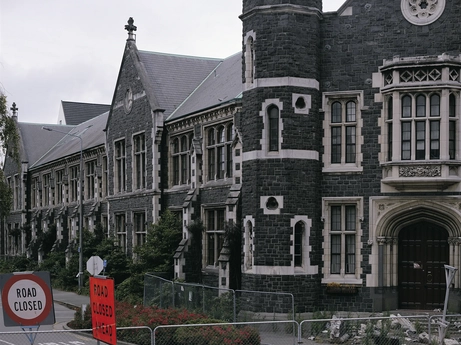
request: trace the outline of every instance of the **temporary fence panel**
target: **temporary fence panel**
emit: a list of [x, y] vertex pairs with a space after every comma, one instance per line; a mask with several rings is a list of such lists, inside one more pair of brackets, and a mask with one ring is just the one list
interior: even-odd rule
[[149, 274], [145, 274], [144, 281], [144, 297], [143, 304], [146, 306], [152, 306], [154, 305], [164, 309], [176, 306], [175, 305], [174, 296], [174, 284], [173, 282], [154, 275]]
[[378, 345], [396, 345], [415, 342], [424, 342], [423, 339], [427, 337], [427, 327], [429, 315], [417, 315], [407, 316], [395, 315], [397, 316], [381, 317], [351, 318], [344, 318], [336, 317], [325, 319], [319, 319], [305, 320], [300, 323], [300, 341], [307, 342], [312, 341], [318, 343], [328, 342], [332, 343], [351, 344]]
[[238, 322], [264, 321], [289, 320], [294, 320], [294, 308], [295, 308], [293, 295], [289, 293], [284, 293], [242, 290], [235, 290], [236, 301], [235, 302], [236, 306], [235, 308]]
[[174, 282], [175, 298], [175, 308], [183, 308], [193, 312], [206, 314], [208, 317], [225, 321], [232, 322], [235, 320], [234, 315], [234, 291], [228, 289], [216, 288], [198, 284], [178, 283]]
[[[45, 331], [33, 330], [28, 330], [9, 332], [0, 332], [0, 344], [11, 345], [24, 345], [28, 344], [39, 345], [93, 345], [100, 344], [97, 339], [94, 339], [92, 333], [92, 329], [79, 329], [75, 330], [49, 330]], [[116, 331], [119, 344], [120, 343], [125, 343], [133, 345], [151, 345], [153, 341], [152, 330], [151, 328], [144, 326], [139, 327], [118, 327]]]
[[291, 345], [298, 344], [298, 324], [294, 321], [275, 321], [273, 322], [219, 323], [209, 324], [192, 324], [182, 325], [160, 326], [156, 327], [153, 334], [154, 340], [153, 344], [158, 345], [236, 345], [259, 345], [263, 344], [280, 345]]

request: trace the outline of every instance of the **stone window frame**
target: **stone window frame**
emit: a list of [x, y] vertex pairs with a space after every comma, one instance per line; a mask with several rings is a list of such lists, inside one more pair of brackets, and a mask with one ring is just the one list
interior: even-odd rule
[[[363, 233], [362, 227], [363, 217], [363, 197], [328, 197], [326, 198], [322, 198], [322, 220], [324, 224], [323, 237], [324, 237], [323, 248], [323, 254], [322, 259], [323, 263], [322, 274], [323, 272], [322, 283], [331, 283], [331, 282], [347, 284], [361, 284], [362, 282], [360, 276], [362, 272], [361, 267], [362, 256], [361, 254], [362, 244], [361, 240]], [[336, 274], [332, 274], [330, 271], [331, 267], [331, 206], [345, 206], [348, 205], [355, 205], [356, 211], [355, 249], [355, 272], [352, 274], [346, 274], [344, 268], [346, 264], [345, 251], [345, 245], [342, 245], [341, 252], [341, 266], [340, 273]], [[352, 234], [352, 232], [347, 232], [342, 229], [341, 234], [343, 237], [347, 234]]]
[[132, 163], [133, 164], [132, 173], [133, 174], [132, 179], [133, 186], [132, 187], [133, 190], [140, 190], [146, 188], [146, 147], [147, 149], [146, 141], [146, 137], [145, 132], [141, 132], [132, 134], [132, 154], [133, 158]]
[[[363, 172], [362, 162], [363, 160], [362, 147], [363, 141], [362, 130], [363, 126], [362, 111], [364, 107], [364, 100], [363, 91], [343, 91], [341, 92], [327, 92], [323, 93], [323, 109], [324, 113], [323, 128], [325, 134], [323, 138], [324, 153], [323, 154], [323, 172]], [[351, 125], [355, 124], [355, 162], [351, 163], [346, 163], [345, 151], [346, 143], [346, 135], [341, 135], [341, 149], [342, 151], [340, 163], [332, 163], [332, 144], [331, 133], [333, 125], [332, 122], [332, 105], [336, 102], [340, 103], [344, 112], [344, 119], [340, 124], [343, 129], [341, 133], [345, 134], [345, 128], [348, 124], [345, 120], [346, 114], [346, 104], [351, 101], [355, 102], [356, 106], [355, 117], [355, 122], [348, 123]]]
[[[228, 162], [232, 162], [233, 158], [232, 154], [233, 134], [233, 121], [226, 121], [217, 123], [204, 127], [205, 139], [205, 149], [206, 153], [204, 159], [204, 166], [206, 167], [205, 174], [205, 181], [209, 182], [211, 181], [226, 180], [232, 178], [233, 166]], [[219, 133], [223, 133], [220, 138]], [[222, 169], [218, 170], [220, 165]]]
[[244, 47], [245, 51], [244, 52], [245, 70], [244, 74], [245, 84], [246, 89], [249, 89], [255, 86], [255, 49], [256, 33], [252, 30], [245, 35], [244, 40], [245, 45]]
[[[113, 145], [114, 149], [113, 155], [114, 157], [114, 193], [121, 193], [126, 191], [126, 142], [125, 138], [120, 138], [115, 140]], [[123, 152], [118, 153], [119, 146], [121, 150], [123, 147]]]
[[191, 182], [191, 154], [192, 140], [193, 136], [192, 132], [187, 132], [175, 136], [171, 138], [170, 143], [170, 157], [171, 161], [170, 168], [170, 185], [174, 186], [190, 184]]
[[254, 260], [254, 242], [255, 230], [254, 232], [255, 226], [255, 219], [251, 216], [246, 216], [244, 220], [244, 231], [243, 238], [244, 246], [243, 244], [244, 250], [244, 256], [243, 271], [251, 271], [254, 265], [253, 258]]
[[[209, 268], [218, 269], [219, 265], [218, 259], [223, 246], [224, 240], [226, 217], [226, 209], [225, 205], [218, 205], [214, 206], [207, 206], [202, 208], [203, 215], [202, 219], [204, 219], [205, 235], [203, 238], [203, 252], [202, 252], [203, 268]], [[210, 241], [212, 240], [213, 248], [210, 248]], [[213, 217], [213, 224], [210, 224], [211, 217]], [[210, 254], [213, 254], [213, 258], [209, 258]], [[222, 225], [222, 229], [218, 228]], [[212, 259], [213, 263], [210, 263]]]
[[[147, 230], [146, 215], [146, 211], [144, 210], [135, 210], [132, 212], [133, 226], [133, 248], [143, 245], [146, 242], [147, 238]], [[139, 221], [141, 217], [142, 222], [139, 222]]]
[[59, 205], [64, 203], [64, 196], [65, 184], [64, 182], [65, 170], [66, 169], [62, 168], [55, 171], [55, 179], [56, 183], [55, 192], [55, 196], [56, 204]]
[[85, 171], [84, 169], [85, 177], [85, 197], [88, 199], [93, 199], [95, 198], [97, 175], [97, 159], [93, 159], [86, 162], [85, 163]]
[[127, 251], [127, 238], [126, 213], [122, 212], [118, 213], [114, 213], [115, 225], [115, 233], [117, 241], [117, 244], [126, 255]]
[[[283, 135], [282, 137], [283, 129], [283, 123], [281, 114], [283, 109], [283, 102], [280, 101], [280, 99], [266, 99], [261, 106], [260, 115], [263, 120], [262, 137], [260, 141], [261, 146], [268, 156], [275, 156], [280, 154], [283, 141]], [[278, 143], [277, 141], [278, 149], [276, 150], [270, 150], [271, 139], [269, 113], [270, 108], [274, 106], [278, 108]]]
[[[398, 162], [402, 161], [409, 162], [440, 161], [459, 159], [460, 153], [460, 145], [456, 140], [461, 134], [459, 127], [460, 115], [459, 105], [460, 101], [460, 92], [457, 90], [450, 90], [443, 88], [438, 88], [435, 84], [434, 87], [423, 91], [419, 90], [398, 90], [388, 93], [383, 96], [384, 122], [382, 129], [383, 137], [387, 139], [383, 142], [382, 155], [386, 162]], [[428, 123], [425, 127], [425, 157], [422, 159], [418, 159], [416, 153], [416, 122], [424, 122]], [[430, 151], [431, 138], [430, 121], [439, 121], [439, 156], [436, 158], [431, 158]], [[402, 155], [402, 123], [411, 123], [410, 157], [406, 160]], [[425, 108], [426, 115], [423, 117], [416, 115], [417, 110], [416, 97], [425, 96], [426, 103]], [[436, 94], [439, 96], [439, 116], [431, 116], [431, 97]], [[409, 96], [411, 100], [411, 117], [402, 117], [403, 108], [402, 99]], [[454, 115], [449, 111], [450, 107], [450, 100], [455, 100]], [[450, 138], [452, 134], [455, 138]], [[450, 150], [455, 151], [450, 154]]]
[[[291, 240], [291, 252], [293, 257], [292, 261], [292, 265], [294, 269], [294, 273], [313, 274], [316, 272], [317, 268], [311, 265], [309, 254], [312, 249], [309, 237], [312, 226], [312, 220], [307, 217], [309, 216], [297, 215], [290, 220], [290, 224], [292, 229]], [[299, 243], [301, 251], [300, 250], [301, 263], [297, 265], [296, 262], [296, 246], [298, 245], [297, 240], [296, 232], [298, 224], [302, 225], [301, 239], [300, 237], [301, 243]]]

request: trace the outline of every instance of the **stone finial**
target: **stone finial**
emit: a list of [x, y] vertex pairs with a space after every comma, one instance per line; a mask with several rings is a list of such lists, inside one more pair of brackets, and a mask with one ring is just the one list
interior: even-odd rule
[[128, 21], [128, 25], [125, 25], [125, 30], [129, 31], [128, 32], [128, 37], [127, 41], [135, 41], [134, 34], [133, 32], [137, 30], [137, 28], [134, 24], [133, 26], [134, 20], [131, 16]]
[[13, 101], [12, 106], [10, 109], [12, 112], [12, 117], [16, 119], [17, 119], [17, 112], [19, 109], [17, 107], [15, 101], [14, 103]]

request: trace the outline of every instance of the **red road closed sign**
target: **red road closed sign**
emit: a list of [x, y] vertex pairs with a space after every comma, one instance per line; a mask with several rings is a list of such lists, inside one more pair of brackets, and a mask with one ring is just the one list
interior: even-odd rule
[[49, 272], [41, 272], [23, 273], [18, 273], [1, 275], [0, 280], [0, 286], [2, 290], [1, 298], [3, 307], [4, 322], [5, 326], [36, 326], [53, 324], [55, 321], [53, 303], [53, 299], [51, 289]]
[[90, 277], [89, 281], [90, 283], [90, 298], [92, 318], [93, 337], [109, 344], [116, 345], [116, 327], [115, 308], [114, 285], [114, 279], [103, 277]]

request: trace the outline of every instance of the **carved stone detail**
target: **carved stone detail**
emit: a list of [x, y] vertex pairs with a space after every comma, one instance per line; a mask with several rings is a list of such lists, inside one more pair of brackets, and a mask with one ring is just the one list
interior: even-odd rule
[[399, 167], [399, 176], [402, 177], [440, 177], [441, 175], [441, 166], [437, 165], [438, 166], [428, 165], [422, 165], [420, 166], [413, 166]]

